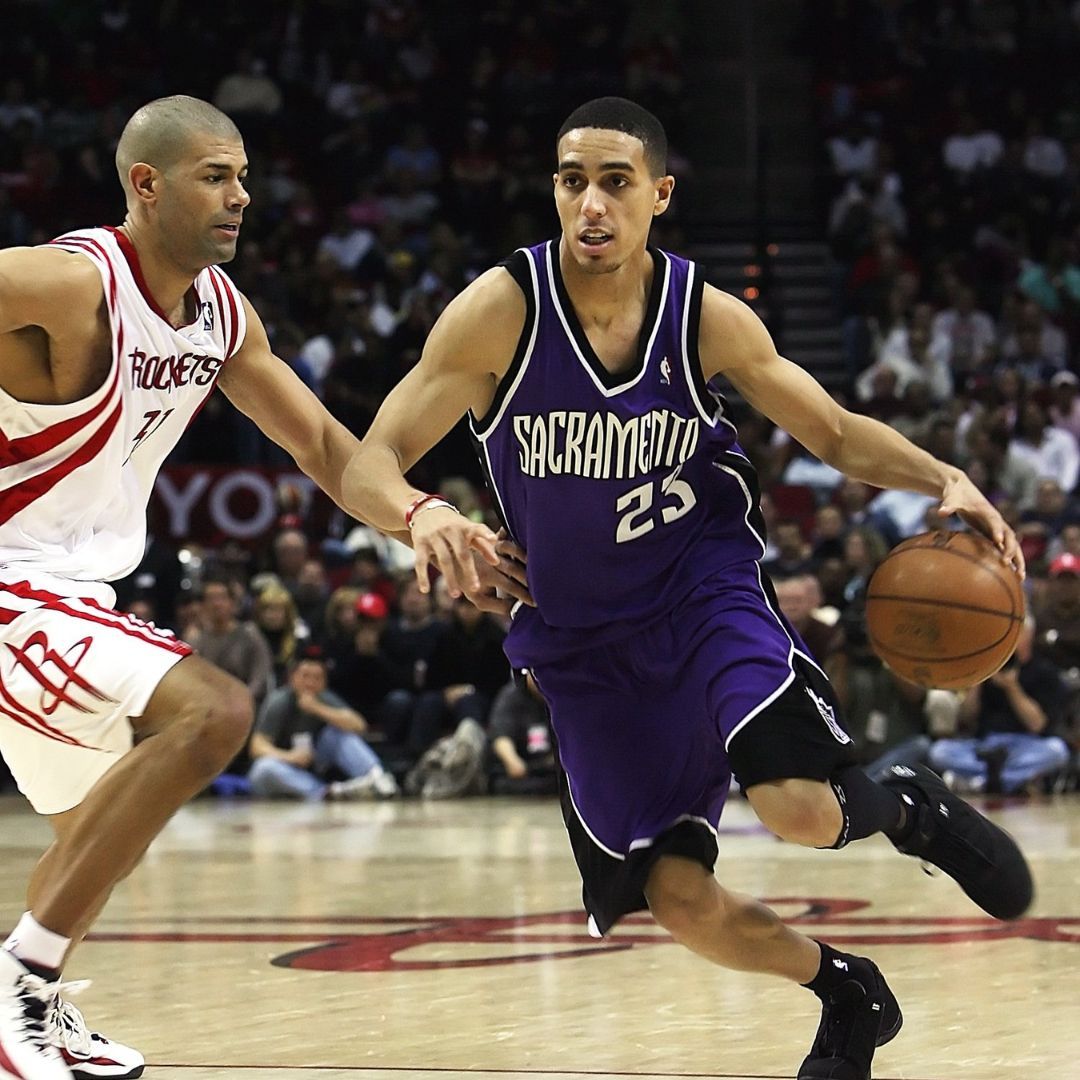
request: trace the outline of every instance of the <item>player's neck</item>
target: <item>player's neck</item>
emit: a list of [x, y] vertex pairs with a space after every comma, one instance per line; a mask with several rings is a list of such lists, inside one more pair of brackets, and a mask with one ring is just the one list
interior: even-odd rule
[[565, 286], [581, 324], [608, 325], [619, 316], [624, 316], [636, 303], [643, 309], [652, 283], [653, 267], [652, 256], [644, 250], [632, 256], [619, 268], [608, 273], [590, 274], [583, 271], [560, 244], [560, 269]]
[[185, 299], [194, 282], [196, 273], [179, 266], [170, 256], [161, 241], [151, 230], [134, 222], [128, 217], [120, 227], [134, 246], [145, 285], [158, 306], [169, 318], [173, 325], [181, 325], [187, 321]]

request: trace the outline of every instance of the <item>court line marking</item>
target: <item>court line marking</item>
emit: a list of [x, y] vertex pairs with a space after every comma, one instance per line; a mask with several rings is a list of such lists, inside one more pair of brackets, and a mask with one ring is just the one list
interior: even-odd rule
[[[656, 1071], [638, 1072], [591, 1069], [493, 1068], [458, 1068], [446, 1066], [376, 1066], [253, 1064], [242, 1065], [217, 1063], [202, 1064], [155, 1062], [147, 1062], [151, 1068], [189, 1070], [228, 1069], [234, 1071], [270, 1071], [367, 1073], [388, 1072], [408, 1074], [434, 1073], [483, 1076], [489, 1075], [557, 1076], [654, 1077], [699, 1080], [790, 1080], [790, 1074], [770, 1074], [679, 1072]], [[903, 1080], [944, 1080], [944, 1078], [922, 1078], [908, 1077]], [[902, 1078], [883, 1077], [878, 1080], [902, 1080]]]

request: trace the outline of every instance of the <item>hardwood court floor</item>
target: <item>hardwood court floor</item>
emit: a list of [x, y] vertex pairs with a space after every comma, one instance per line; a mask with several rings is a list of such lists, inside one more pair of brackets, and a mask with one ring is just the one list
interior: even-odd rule
[[[151, 1080], [551, 1080], [590, 1078], [768, 1080], [793, 1077], [816, 1029], [818, 1010], [811, 994], [776, 980], [721, 971], [679, 949], [643, 917], [630, 921], [606, 943], [586, 935], [575, 873], [554, 802], [481, 800], [313, 806], [203, 800], [182, 811], [155, 844], [142, 867], [121, 887], [65, 975], [96, 980], [79, 1001], [93, 1027], [144, 1050]], [[929, 878], [879, 838], [838, 853], [808, 851], [772, 840], [737, 799], [724, 816], [718, 874], [726, 884], [768, 900], [806, 932], [875, 956], [905, 1009], [906, 1028], [875, 1059], [876, 1080], [1078, 1080], [1080, 1061], [1080, 799], [1073, 797], [992, 807], [992, 814], [1016, 834], [1033, 860], [1040, 894], [1030, 917], [1012, 926], [987, 920], [946, 877]], [[0, 922], [9, 927], [21, 912], [24, 881], [47, 838], [47, 828], [15, 797], [0, 799]]]

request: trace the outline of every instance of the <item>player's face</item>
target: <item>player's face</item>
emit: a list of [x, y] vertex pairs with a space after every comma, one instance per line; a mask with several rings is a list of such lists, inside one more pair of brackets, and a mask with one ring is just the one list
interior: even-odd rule
[[584, 127], [567, 132], [558, 144], [558, 171], [554, 176], [556, 204], [562, 227], [565, 248], [582, 270], [589, 273], [609, 273], [621, 267], [631, 255], [644, 250], [653, 218], [666, 210], [675, 181], [671, 176], [655, 178], [646, 164], [643, 144], [639, 139], [620, 131]]
[[168, 171], [158, 209], [166, 241], [173, 249], [178, 260], [188, 265], [201, 267], [230, 261], [235, 257], [243, 212], [251, 199], [244, 187], [248, 165], [242, 142], [221, 142], [213, 137], [194, 137], [187, 154]]

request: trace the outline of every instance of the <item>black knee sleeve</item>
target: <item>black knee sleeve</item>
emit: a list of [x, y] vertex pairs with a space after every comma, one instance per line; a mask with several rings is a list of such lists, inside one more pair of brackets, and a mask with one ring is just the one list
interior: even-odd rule
[[843, 819], [840, 833], [832, 848], [839, 849], [851, 842], [882, 832], [891, 837], [898, 832], [905, 818], [905, 811], [898, 795], [888, 788], [870, 779], [860, 767], [852, 765], [839, 769], [831, 776], [829, 781], [837, 798]]

